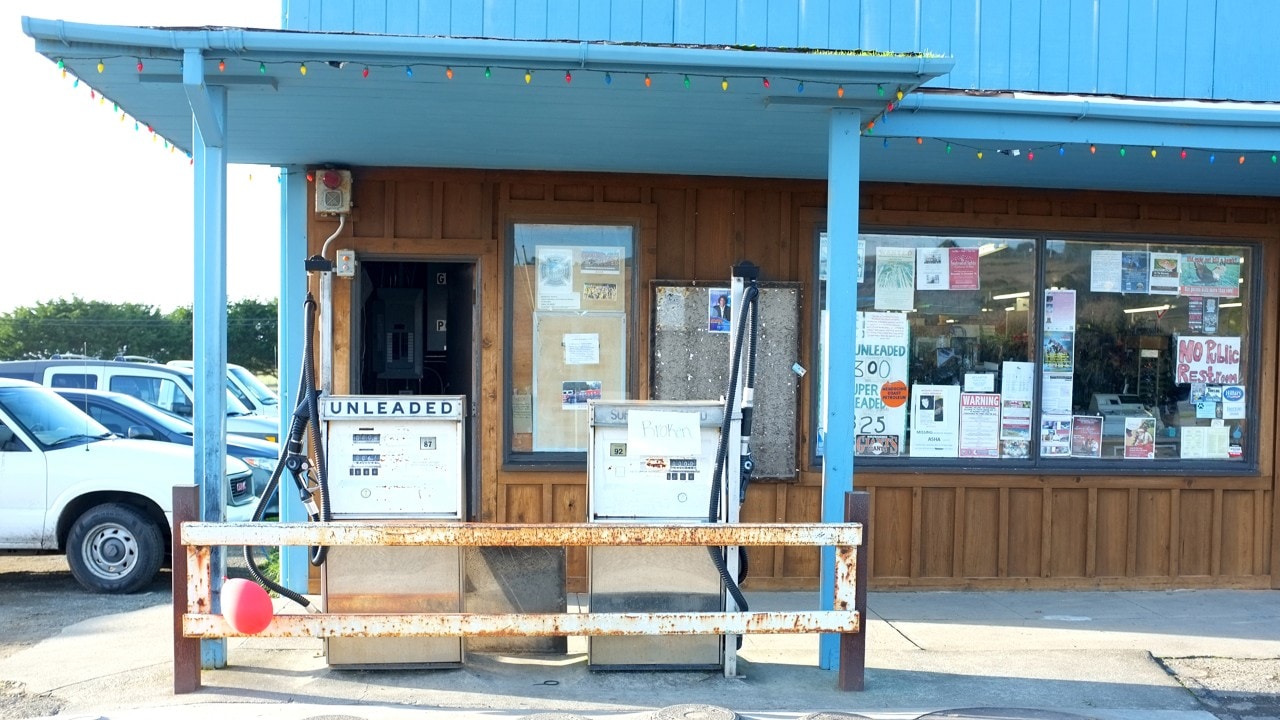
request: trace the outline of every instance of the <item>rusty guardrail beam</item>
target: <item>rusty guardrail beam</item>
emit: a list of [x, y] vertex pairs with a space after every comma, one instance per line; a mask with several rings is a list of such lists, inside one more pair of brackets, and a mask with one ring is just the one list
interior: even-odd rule
[[182, 541], [187, 546], [245, 545], [256, 546], [330, 546], [334, 545], [415, 546], [606, 546], [610, 545], [731, 546], [804, 545], [813, 546], [856, 546], [862, 543], [862, 526], [858, 524], [820, 524], [746, 523], [724, 524], [692, 523], [655, 525], [635, 523], [484, 524], [389, 521], [369, 521], [365, 520], [322, 523], [221, 523], [189, 522], [183, 524]]
[[241, 637], [220, 614], [212, 614], [212, 546], [411, 546], [498, 547], [649, 545], [656, 546], [834, 546], [836, 555], [834, 610], [790, 612], [473, 614], [469, 613], [317, 613], [276, 615], [267, 629], [256, 635], [269, 637], [504, 636], [763, 634], [802, 633], [860, 633], [863, 614], [857, 606], [857, 552], [863, 541], [862, 523], [783, 524], [767, 523], [645, 525], [637, 523], [485, 524], [388, 521], [340, 521], [324, 523], [205, 523], [178, 519], [175, 546], [185, 546], [185, 613], [181, 617], [181, 635], [185, 638]]

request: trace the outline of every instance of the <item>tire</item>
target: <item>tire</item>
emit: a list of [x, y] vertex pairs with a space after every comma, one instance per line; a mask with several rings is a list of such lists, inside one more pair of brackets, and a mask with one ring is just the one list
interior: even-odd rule
[[71, 573], [81, 585], [92, 592], [114, 594], [127, 594], [139, 591], [156, 577], [164, 557], [163, 536], [160, 529], [138, 509], [122, 504], [105, 504], [91, 508], [77, 519], [68, 535], [66, 553]]

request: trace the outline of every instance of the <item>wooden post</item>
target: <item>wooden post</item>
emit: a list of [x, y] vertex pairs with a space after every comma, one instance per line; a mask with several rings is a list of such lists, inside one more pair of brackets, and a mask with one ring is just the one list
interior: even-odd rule
[[193, 692], [201, 688], [201, 648], [199, 639], [183, 637], [182, 620], [188, 606], [188, 578], [187, 553], [181, 537], [183, 523], [199, 520], [200, 487], [193, 485], [180, 485], [173, 488], [172, 574], [173, 644], [173, 671], [174, 693], [181, 694]]
[[863, 530], [863, 540], [856, 550], [856, 569], [855, 608], [859, 615], [860, 625], [858, 633], [841, 633], [839, 644], [838, 690], [846, 691], [862, 691], [865, 687], [865, 675], [867, 616], [867, 586], [868, 578], [867, 545], [870, 537], [869, 526], [870, 495], [868, 491], [852, 491], [845, 494], [845, 522], [861, 523]]

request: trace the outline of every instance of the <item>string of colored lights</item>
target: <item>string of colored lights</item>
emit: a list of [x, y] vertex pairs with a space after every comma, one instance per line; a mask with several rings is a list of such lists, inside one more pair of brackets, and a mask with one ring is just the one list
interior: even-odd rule
[[[718, 79], [722, 92], [729, 92], [731, 80], [758, 82], [763, 90], [772, 90], [776, 82], [795, 83], [795, 94], [801, 95], [815, 86], [842, 99], [846, 93], [844, 83], [804, 81], [798, 78], [783, 76], [735, 75], [623, 71], [579, 70], [586, 73], [600, 75], [604, 84], [612, 86], [616, 77], [640, 83], [646, 88], [653, 87], [656, 78], [677, 77], [684, 89], [691, 89], [695, 80]], [[442, 65], [434, 63], [378, 64], [349, 63], [344, 61], [310, 61], [314, 64], [341, 71], [349, 64], [361, 65], [361, 78], [368, 79], [374, 69], [402, 71], [407, 78], [415, 78], [415, 69], [435, 69], [448, 83], [458, 76], [458, 70], [483, 71], [483, 78], [492, 78], [495, 71], [523, 72], [524, 84], [531, 85], [538, 73], [547, 72], [559, 77], [559, 71], [497, 65]], [[941, 138], [927, 138], [932, 143], [940, 144], [948, 156], [957, 148], [971, 152], [977, 161], [990, 156], [1024, 157], [1030, 163], [1046, 150], [1061, 156], [1066, 156], [1069, 143], [1051, 143], [1028, 147], [984, 147]], [[1230, 149], [1185, 146], [1176, 150], [1180, 161], [1202, 156], [1210, 164], [1215, 164], [1222, 153], [1224, 161], [1244, 165], [1253, 156], [1280, 167], [1280, 152], [1239, 151]], [[890, 115], [904, 96], [902, 87], [894, 88], [891, 95], [883, 83], [875, 83], [877, 97], [891, 96], [884, 108], [862, 124], [863, 136], [874, 136], [877, 124], [888, 124]], [[267, 75], [271, 66], [297, 66], [300, 75], [307, 76], [307, 60], [258, 61], [256, 70], [261, 75]], [[99, 74], [106, 72], [106, 59], [136, 59], [135, 71], [142, 74], [147, 68], [140, 58], [119, 55], [100, 57], [96, 67]], [[134, 119], [135, 132], [143, 126], [171, 152], [176, 151], [176, 146], [158, 134], [151, 125]], [[80, 79], [71, 75], [60, 57], [56, 64], [63, 77], [74, 77], [73, 89], [79, 89]], [[1149, 146], [1148, 151], [1152, 159], [1158, 158], [1166, 146]], [[1112, 146], [1120, 158], [1128, 157], [1128, 146]], [[106, 98], [90, 88], [90, 98], [104, 105]], [[563, 81], [571, 85], [575, 79], [572, 70], [564, 70]], [[119, 113], [120, 122], [130, 117], [113, 102], [113, 112]], [[227, 70], [227, 59], [219, 59], [217, 65], [220, 73]], [[1087, 149], [1090, 155], [1097, 155], [1100, 147], [1091, 143]], [[891, 148], [891, 137], [882, 139], [882, 148]], [[181, 67], [181, 60], [157, 60]], [[915, 137], [915, 144], [924, 145], [925, 137]], [[850, 87], [871, 85], [871, 83], [851, 83]], [[184, 152], [191, 163], [195, 161], [189, 152]], [[252, 64], [256, 61], [246, 59], [239, 62]]]

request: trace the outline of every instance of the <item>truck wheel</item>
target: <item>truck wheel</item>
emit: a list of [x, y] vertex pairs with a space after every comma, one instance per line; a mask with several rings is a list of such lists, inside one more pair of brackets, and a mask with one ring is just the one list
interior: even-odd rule
[[163, 559], [163, 537], [159, 528], [139, 510], [123, 504], [105, 504], [90, 509], [77, 519], [69, 532], [66, 554], [72, 574], [85, 588], [98, 593], [124, 594], [136, 592], [152, 581], [159, 569]]

